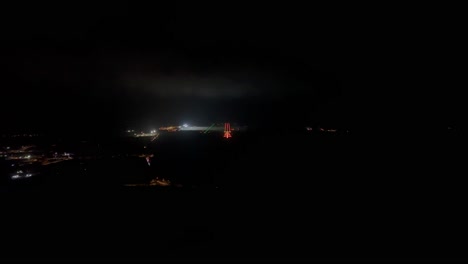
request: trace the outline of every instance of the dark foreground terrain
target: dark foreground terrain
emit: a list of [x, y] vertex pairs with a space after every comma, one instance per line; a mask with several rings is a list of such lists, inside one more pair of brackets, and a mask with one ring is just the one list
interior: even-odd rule
[[[5, 189], [2, 193], [1, 224], [2, 249], [0, 259], [42, 259], [46, 260], [79, 259], [85, 260], [188, 259], [216, 260], [221, 259], [296, 259], [315, 260], [344, 259], [458, 259], [466, 257], [465, 221], [463, 203], [466, 199], [460, 179], [455, 173], [458, 162], [455, 154], [449, 154], [435, 163], [421, 154], [420, 146], [404, 144], [385, 135], [365, 139], [351, 135], [333, 136], [271, 133], [241, 140], [234, 137], [233, 141], [212, 146], [197, 143], [193, 145], [171, 143], [179, 154], [167, 152], [161, 169], [165, 174], [172, 173], [173, 181], [179, 176], [185, 187], [160, 187], [122, 188], [119, 183], [112, 187], [112, 177], [104, 172], [105, 181], [100, 181], [99, 187], [82, 183], [60, 185], [50, 182], [46, 187]], [[453, 134], [443, 146], [448, 154], [457, 149], [457, 137]]]

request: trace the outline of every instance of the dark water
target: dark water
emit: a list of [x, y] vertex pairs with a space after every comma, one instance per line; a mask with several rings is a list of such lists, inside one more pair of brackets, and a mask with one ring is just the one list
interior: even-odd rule
[[[101, 160], [94, 168], [89, 161], [85, 167], [93, 172], [91, 176], [57, 184], [45, 183], [54, 188], [32, 189], [2, 193], [4, 240], [8, 242], [2, 258], [25, 259], [31, 258], [54, 259], [206, 259], [296, 259], [317, 260], [340, 259], [394, 259], [463, 258], [466, 244], [455, 239], [465, 234], [461, 210], [455, 210], [463, 199], [463, 194], [453, 187], [449, 193], [440, 180], [437, 187], [427, 173], [436, 169], [427, 162], [422, 166], [414, 161], [415, 148], [393, 143], [385, 136], [365, 139], [350, 136], [268, 133], [248, 133], [236, 135], [229, 141], [215, 135], [188, 134], [165, 135], [143, 150], [154, 153], [151, 170], [146, 170], [144, 159], [138, 158], [120, 157]], [[122, 188], [121, 182], [143, 182], [154, 174], [182, 184], [184, 188]], [[452, 204], [441, 203], [450, 194]], [[442, 164], [453, 167], [457, 163], [453, 160]], [[129, 173], [124, 169], [131, 167], [136, 173]], [[453, 142], [445, 146], [459, 146]], [[134, 145], [137, 149], [141, 142]]]

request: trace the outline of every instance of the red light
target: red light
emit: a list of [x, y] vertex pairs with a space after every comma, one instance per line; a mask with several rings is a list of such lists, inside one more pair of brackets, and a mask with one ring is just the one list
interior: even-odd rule
[[224, 136], [222, 137], [226, 138], [230, 138], [232, 137], [231, 132], [230, 123], [225, 123]]

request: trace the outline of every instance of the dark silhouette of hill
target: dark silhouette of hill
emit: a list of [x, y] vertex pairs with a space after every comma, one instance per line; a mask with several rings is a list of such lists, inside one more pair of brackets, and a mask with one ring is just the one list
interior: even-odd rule
[[[315, 135], [300, 133], [271, 132], [238, 134], [228, 141], [212, 137], [204, 138], [194, 135], [170, 138], [155, 145], [154, 173], [168, 173], [185, 184], [183, 188], [111, 188], [103, 183], [117, 184], [127, 180], [146, 180], [132, 175], [145, 175], [144, 169], [136, 170], [144, 159], [105, 161], [93, 173], [104, 188], [91, 188], [85, 184], [71, 188], [61, 187], [44, 191], [17, 192], [9, 193], [4, 209], [4, 227], [7, 246], [2, 258], [85, 259], [272, 259], [392, 259], [462, 258], [465, 244], [454, 240], [452, 234], [464, 234], [463, 218], [456, 208], [461, 198], [460, 187], [453, 186], [450, 192], [442, 182], [436, 190], [428, 171], [437, 168], [433, 166], [421, 167], [412, 157], [418, 153], [412, 146], [400, 148], [403, 144], [343, 135]], [[453, 203], [438, 207], [439, 196], [444, 196]], [[133, 176], [126, 178], [113, 177], [129, 173]], [[454, 167], [457, 161], [453, 160], [445, 165]], [[452, 142], [447, 145], [448, 149], [457, 145]], [[194, 183], [199, 188], [187, 188]]]

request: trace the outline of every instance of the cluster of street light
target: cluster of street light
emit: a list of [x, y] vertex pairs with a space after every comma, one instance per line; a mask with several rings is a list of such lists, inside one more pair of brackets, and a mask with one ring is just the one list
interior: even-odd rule
[[25, 178], [29, 178], [33, 176], [33, 174], [31, 173], [24, 173], [22, 170], [18, 170], [15, 175], [12, 175], [11, 178], [12, 180], [16, 180]]

